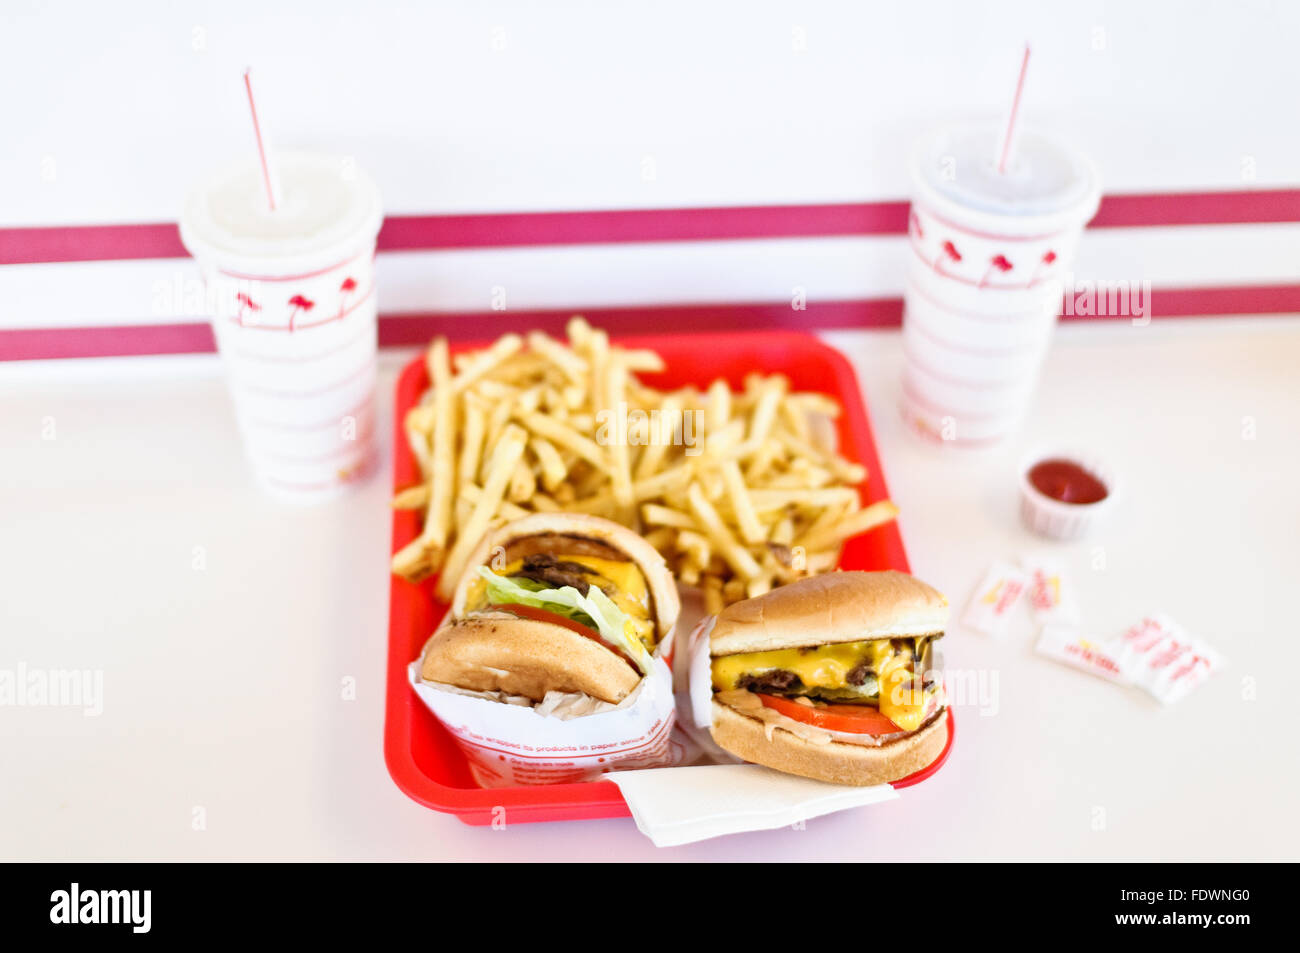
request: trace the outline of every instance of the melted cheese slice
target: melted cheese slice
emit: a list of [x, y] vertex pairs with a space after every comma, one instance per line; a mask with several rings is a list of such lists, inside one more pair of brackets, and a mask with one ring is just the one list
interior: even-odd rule
[[881, 712], [902, 729], [912, 731], [919, 727], [924, 719], [926, 700], [924, 691], [915, 683], [920, 680], [914, 676], [912, 655], [910, 648], [905, 657], [900, 655], [886, 659], [878, 672], [879, 686], [879, 707]]
[[585, 555], [571, 556], [560, 555], [556, 558], [578, 563], [593, 569], [597, 576], [590, 581], [609, 595], [618, 608], [628, 616], [630, 630], [628, 634], [638, 638], [652, 650], [656, 642], [654, 625], [650, 618], [650, 599], [644, 575], [634, 562], [609, 560]]
[[[655, 628], [651, 616], [650, 598], [646, 581], [640, 568], [632, 561], [609, 560], [586, 555], [571, 555], [555, 553], [555, 559], [581, 564], [593, 570], [594, 575], [588, 577], [588, 581], [607, 593], [615, 604], [628, 618], [628, 635], [639, 639], [648, 648], [653, 649], [656, 642]], [[467, 592], [466, 606], [469, 611], [483, 608], [486, 602], [486, 580], [476, 578]], [[523, 559], [513, 561], [500, 570], [493, 570], [506, 578], [522, 570]]]
[[847, 675], [864, 661], [876, 675], [879, 683], [878, 705], [881, 712], [903, 730], [916, 730], [924, 719], [925, 697], [919, 688], [913, 689], [914, 665], [914, 642], [910, 640], [878, 640], [733, 655], [714, 659], [712, 663], [712, 681], [715, 692], [739, 689], [742, 677], [778, 670], [792, 671], [810, 689], [842, 689], [848, 687]]
[[713, 686], [719, 691], [737, 688], [742, 677], [778, 670], [786, 670], [797, 674], [806, 687], [836, 689], [848, 687], [847, 675], [865, 660], [875, 672], [879, 662], [893, 651], [889, 640], [879, 640], [740, 654], [714, 659], [712, 664]]

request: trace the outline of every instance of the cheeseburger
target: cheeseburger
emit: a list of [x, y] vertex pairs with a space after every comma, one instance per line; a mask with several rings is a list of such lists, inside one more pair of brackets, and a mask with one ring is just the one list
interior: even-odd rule
[[540, 702], [551, 692], [580, 693], [614, 705], [626, 698], [650, 672], [656, 647], [672, 632], [680, 607], [674, 580], [663, 558], [646, 541], [625, 526], [597, 517], [579, 514], [538, 513], [508, 524], [484, 538], [456, 587], [449, 619], [426, 644], [421, 666], [422, 679], [472, 691], [495, 692]]
[[748, 761], [796, 775], [843, 784], [868, 785], [899, 780], [935, 762], [947, 743], [948, 731], [942, 684], [930, 671], [931, 645], [943, 635], [948, 616], [948, 601], [938, 592], [910, 575], [892, 572], [838, 572], [804, 579], [724, 609], [714, 620], [710, 635], [711, 735], [722, 748]]

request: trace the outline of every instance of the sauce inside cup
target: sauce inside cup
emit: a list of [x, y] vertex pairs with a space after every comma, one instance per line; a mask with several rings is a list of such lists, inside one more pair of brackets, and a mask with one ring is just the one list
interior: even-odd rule
[[1084, 505], [1100, 502], [1110, 494], [1105, 483], [1078, 463], [1064, 458], [1053, 458], [1037, 462], [1028, 472], [1029, 482], [1043, 495], [1063, 503]]

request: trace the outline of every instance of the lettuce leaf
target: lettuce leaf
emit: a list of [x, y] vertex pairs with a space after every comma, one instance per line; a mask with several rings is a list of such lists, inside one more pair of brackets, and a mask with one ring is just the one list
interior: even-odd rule
[[547, 610], [594, 628], [603, 639], [622, 650], [644, 675], [649, 673], [652, 665], [652, 655], [632, 632], [631, 619], [597, 586], [590, 587], [586, 596], [572, 586], [556, 588], [533, 588], [542, 585], [532, 580], [499, 576], [486, 566], [480, 566], [477, 571], [487, 584], [488, 602], [498, 604], [519, 604]]

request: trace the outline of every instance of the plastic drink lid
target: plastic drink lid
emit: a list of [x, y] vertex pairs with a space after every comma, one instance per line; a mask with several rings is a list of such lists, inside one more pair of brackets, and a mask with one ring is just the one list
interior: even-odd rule
[[997, 154], [1003, 129], [996, 123], [969, 123], [946, 128], [923, 139], [913, 157], [913, 182], [919, 198], [959, 224], [1000, 234], [1043, 235], [1085, 224], [1096, 212], [1100, 199], [1100, 180], [1090, 159], [1053, 138], [1027, 127], [1020, 132], [1004, 173], [997, 170]]
[[349, 159], [316, 153], [284, 152], [275, 155], [282, 195], [277, 209], [270, 210], [259, 165], [247, 161], [228, 167], [201, 182], [187, 197], [180, 225], [181, 240], [195, 258], [215, 261], [220, 267], [269, 276], [326, 267], [359, 253], [375, 238], [382, 221], [382, 209], [376, 184]]

